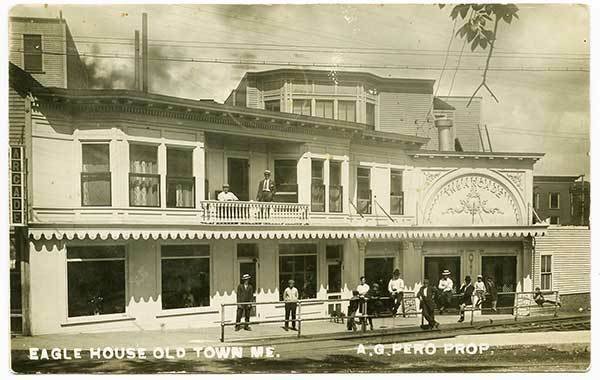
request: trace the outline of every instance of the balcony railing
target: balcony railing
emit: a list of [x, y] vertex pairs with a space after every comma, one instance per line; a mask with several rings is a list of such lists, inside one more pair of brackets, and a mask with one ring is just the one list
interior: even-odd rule
[[292, 203], [260, 202], [230, 201], [221, 202], [219, 201], [201, 201], [199, 205], [202, 221], [206, 223], [225, 224], [303, 224], [308, 222], [309, 216], [309, 205]]

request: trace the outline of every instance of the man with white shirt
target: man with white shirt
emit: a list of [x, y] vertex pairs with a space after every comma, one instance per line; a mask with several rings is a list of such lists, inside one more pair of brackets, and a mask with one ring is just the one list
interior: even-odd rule
[[289, 326], [289, 322], [291, 318], [292, 330], [296, 330], [296, 311], [299, 294], [298, 289], [294, 286], [295, 282], [292, 278], [288, 282], [288, 287], [284, 290], [283, 299], [285, 303], [285, 323], [284, 328], [287, 332]]
[[271, 178], [271, 174], [270, 170], [264, 170], [264, 179], [259, 182], [257, 194], [257, 200], [260, 202], [269, 202], [273, 201], [273, 197], [275, 193], [275, 186], [274, 182]]
[[438, 284], [438, 288], [440, 292], [439, 301], [439, 306], [440, 314], [443, 314], [444, 310], [450, 305], [452, 297], [453, 287], [453, 280], [449, 277], [452, 273], [446, 268], [442, 273], [442, 279], [440, 279]]
[[237, 196], [232, 192], [229, 191], [229, 184], [223, 184], [222, 189], [222, 190], [218, 195], [217, 197], [218, 201], [237, 201], [239, 200]]
[[402, 306], [402, 313], [403, 317], [406, 317], [405, 311], [405, 307], [403, 302], [404, 290], [405, 287], [404, 282], [400, 277], [400, 273], [399, 269], [395, 269], [393, 273], [393, 278], [389, 281], [388, 285], [388, 289], [390, 296], [394, 301], [394, 305], [392, 309], [392, 313], [394, 317], [395, 317], [399, 307]]
[[356, 289], [359, 293], [359, 295], [360, 297], [364, 297], [367, 293], [369, 291], [370, 287], [366, 282], [366, 280], [365, 276], [361, 276], [360, 279], [360, 283], [357, 287]]

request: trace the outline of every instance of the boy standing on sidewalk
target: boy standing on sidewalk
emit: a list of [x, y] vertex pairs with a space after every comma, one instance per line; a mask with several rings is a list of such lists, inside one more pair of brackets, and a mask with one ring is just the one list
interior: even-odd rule
[[288, 280], [288, 287], [284, 290], [283, 299], [285, 303], [285, 323], [284, 328], [287, 332], [289, 326], [290, 316], [291, 318], [292, 330], [296, 330], [296, 311], [298, 299], [298, 289], [294, 285], [295, 283], [293, 279]]

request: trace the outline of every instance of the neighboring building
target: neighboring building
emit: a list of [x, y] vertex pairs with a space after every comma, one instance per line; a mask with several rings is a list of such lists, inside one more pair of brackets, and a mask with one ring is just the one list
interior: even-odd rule
[[9, 202], [10, 228], [11, 282], [11, 328], [13, 332], [27, 331], [28, 327], [23, 325], [22, 314], [27, 312], [27, 293], [22, 294], [22, 273], [27, 272], [27, 230], [30, 190], [27, 185], [31, 183], [31, 168], [30, 164], [31, 152], [31, 90], [47, 86], [67, 88], [87, 88], [88, 78], [85, 66], [81, 60], [66, 22], [61, 19], [18, 17], [10, 17], [9, 22], [9, 87], [8, 91], [9, 115], [9, 146], [10, 198]]
[[362, 72], [336, 72], [321, 70], [277, 69], [266, 71], [246, 73], [236, 89], [232, 91], [225, 104], [260, 109], [333, 119], [366, 124], [370, 130], [420, 136], [430, 138], [424, 148], [433, 149], [438, 148], [437, 133], [433, 124], [435, 118], [448, 117], [455, 120], [455, 126], [452, 130], [452, 141], [467, 151], [480, 151], [479, 137], [480, 106], [482, 98], [474, 98], [470, 107], [466, 108], [467, 97], [439, 97], [434, 99], [434, 80], [398, 78], [385, 78]]
[[[125, 90], [78, 90], [44, 88], [34, 89], [31, 114], [30, 209], [28, 216], [30, 258], [28, 270], [29, 333], [40, 334], [214, 326], [221, 319], [220, 304], [235, 302], [235, 289], [242, 273], [250, 273], [255, 281], [257, 301], [276, 301], [288, 278], [294, 278], [304, 299], [348, 298], [363, 273], [370, 283], [380, 282], [384, 288], [394, 268], [399, 268], [410, 291], [417, 288], [425, 276], [435, 282], [443, 269], [450, 269], [457, 287], [465, 275], [493, 275], [503, 291], [532, 289], [532, 237], [542, 235], [548, 226], [532, 224], [533, 165], [543, 154], [438, 151], [422, 149], [429, 139], [397, 131], [393, 133], [351, 121], [219, 104]], [[275, 203], [255, 202], [257, 186], [265, 169], [271, 169], [278, 191]], [[439, 145], [453, 147], [451, 118], [440, 118], [435, 124], [439, 131]], [[242, 201], [222, 202], [211, 200], [226, 181]], [[257, 319], [280, 318], [282, 308], [272, 305], [257, 306]], [[326, 315], [327, 305], [302, 306], [302, 315]], [[366, 116], [366, 103], [355, 109], [357, 121]], [[234, 320], [235, 308], [226, 308], [225, 320]], [[310, 100], [311, 115], [317, 100]]]
[[590, 254], [591, 230], [585, 226], [550, 226], [545, 236], [535, 238], [534, 269], [534, 286], [538, 286], [545, 291], [559, 291], [563, 310], [574, 311], [580, 308], [588, 309], [591, 305], [590, 291], [591, 287], [591, 259]]
[[589, 226], [590, 197], [590, 183], [586, 181], [582, 181], [581, 176], [534, 176], [534, 184], [533, 205], [538, 217], [543, 221], [547, 221], [553, 225], [562, 225]]

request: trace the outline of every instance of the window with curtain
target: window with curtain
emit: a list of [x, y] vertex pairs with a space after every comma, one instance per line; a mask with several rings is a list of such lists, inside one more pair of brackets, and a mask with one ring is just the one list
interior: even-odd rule
[[309, 99], [295, 99], [297, 100], [293, 100], [293, 113], [301, 115], [311, 116], [311, 100]]
[[315, 106], [315, 116], [324, 118], [328, 118], [333, 119], [333, 101], [321, 100], [317, 100]]
[[390, 214], [395, 215], [404, 215], [404, 210], [403, 183], [403, 175], [402, 171], [398, 170], [391, 170], [390, 183], [391, 184], [390, 191]]
[[298, 203], [297, 165], [297, 160], [279, 159], [274, 161], [274, 180], [276, 184], [276, 189], [275, 200], [278, 202], [283, 202]]
[[372, 200], [370, 184], [370, 168], [357, 168], [357, 207], [359, 212], [363, 214], [371, 214], [372, 204]]
[[329, 178], [329, 212], [342, 212], [343, 210], [342, 202], [343, 198], [343, 188], [341, 184], [341, 162], [337, 161], [330, 161]]
[[356, 122], [356, 101], [338, 101], [338, 119], [351, 122]]
[[161, 259], [162, 309], [171, 309], [210, 306], [210, 245], [165, 245], [161, 247]]
[[376, 126], [375, 125], [375, 105], [372, 103], [367, 103], [366, 106], [366, 124], [372, 127]]
[[276, 112], [280, 112], [280, 100], [270, 100], [264, 102], [265, 106], [265, 110], [270, 111]]
[[157, 147], [155, 146], [131, 144], [130, 147], [130, 162], [129, 185], [129, 194], [130, 206], [139, 206], [160, 207], [160, 175], [158, 174]]
[[86, 246], [84, 247], [67, 247], [67, 280], [68, 316], [72, 317], [96, 315], [124, 313], [126, 304], [125, 283], [125, 246]]
[[324, 162], [321, 160], [312, 160], [311, 163], [312, 178], [311, 183], [311, 211], [316, 212], [325, 212], [325, 189], [323, 173], [323, 166]]
[[195, 207], [195, 179], [193, 176], [193, 152], [191, 149], [167, 148], [167, 207], [182, 208], [191, 208]]
[[111, 179], [109, 153], [109, 143], [101, 144], [82, 144], [82, 162], [81, 185], [81, 192], [82, 206], [111, 206]]

